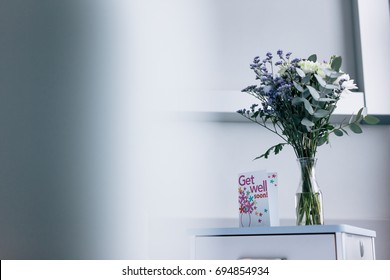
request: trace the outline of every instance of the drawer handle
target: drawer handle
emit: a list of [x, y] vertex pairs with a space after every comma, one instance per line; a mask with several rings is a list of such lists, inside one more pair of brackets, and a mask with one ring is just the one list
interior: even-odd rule
[[364, 245], [362, 241], [359, 241], [360, 251], [360, 256], [363, 257], [364, 255]]
[[287, 260], [287, 258], [269, 257], [271, 258], [263, 257], [241, 257], [243, 258], [238, 258], [238, 260]]

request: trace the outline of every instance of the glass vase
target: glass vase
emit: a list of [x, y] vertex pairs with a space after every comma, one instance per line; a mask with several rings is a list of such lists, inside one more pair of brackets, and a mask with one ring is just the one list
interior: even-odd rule
[[322, 194], [317, 183], [316, 178], [315, 171], [317, 160], [316, 158], [297, 158], [298, 163], [300, 172], [300, 180], [298, 188], [296, 194], [295, 205], [296, 203], [296, 219], [297, 217], [296, 225], [321, 225], [324, 223], [323, 216], [323, 209]]

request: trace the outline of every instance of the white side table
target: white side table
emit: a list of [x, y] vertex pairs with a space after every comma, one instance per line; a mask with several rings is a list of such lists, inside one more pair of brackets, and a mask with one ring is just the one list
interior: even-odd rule
[[314, 259], [319, 260], [352, 259], [356, 259], [360, 260], [364, 259], [371, 260], [375, 259], [375, 245], [374, 240], [377, 232], [366, 229], [342, 224], [340, 225], [287, 226], [267, 227], [237, 228], [226, 228], [204, 229], [194, 231], [193, 252], [194, 259], [292, 259], [305, 260]]

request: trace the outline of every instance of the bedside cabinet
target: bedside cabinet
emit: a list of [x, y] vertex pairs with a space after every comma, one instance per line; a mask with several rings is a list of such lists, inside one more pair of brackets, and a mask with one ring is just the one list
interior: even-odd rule
[[374, 240], [377, 232], [370, 230], [347, 225], [314, 225], [312, 226], [288, 226], [266, 227], [205, 229], [199, 230], [193, 232], [193, 259], [200, 259], [271, 259], [322, 260], [352, 259], [363, 260], [371, 260], [375, 259], [375, 245]]

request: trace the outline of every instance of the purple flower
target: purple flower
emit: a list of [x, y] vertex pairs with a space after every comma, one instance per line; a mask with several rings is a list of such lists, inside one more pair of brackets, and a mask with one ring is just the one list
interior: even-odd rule
[[299, 63], [298, 62], [302, 59], [297, 58], [295, 58], [290, 62], [293, 64]]

